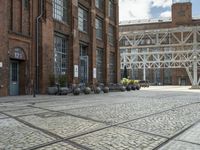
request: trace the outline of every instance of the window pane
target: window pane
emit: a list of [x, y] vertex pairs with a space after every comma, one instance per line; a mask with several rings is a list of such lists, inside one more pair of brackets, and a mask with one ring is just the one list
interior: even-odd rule
[[87, 26], [88, 22], [88, 12], [85, 10], [79, 7], [78, 10], [78, 27], [80, 31], [82, 31], [87, 32], [88, 24]]
[[96, 23], [95, 21], [96, 29], [96, 36], [98, 39], [102, 39], [103, 37], [103, 21], [100, 19], [96, 18]]
[[58, 20], [61, 21], [67, 22], [67, 14], [68, 16], [67, 11], [67, 4], [68, 0], [53, 0], [53, 17]]
[[56, 76], [62, 75], [67, 73], [67, 68], [68, 70], [67, 65], [68, 67], [67, 61], [68, 63], [67, 59], [68, 55], [68, 46], [67, 39], [63, 37], [57, 36], [57, 34], [54, 38], [54, 71]]
[[103, 62], [103, 58], [104, 54], [103, 49], [99, 48], [97, 50], [96, 64], [97, 72], [97, 80], [99, 83], [103, 83], [103, 64], [104, 66]]

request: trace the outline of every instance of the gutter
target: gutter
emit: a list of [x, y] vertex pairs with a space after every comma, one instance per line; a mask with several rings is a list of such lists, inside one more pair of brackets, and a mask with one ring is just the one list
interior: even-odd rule
[[35, 98], [35, 93], [37, 93], [38, 95], [39, 91], [39, 22], [41, 19], [44, 13], [43, 7], [44, 3], [44, 0], [40, 0], [40, 14], [36, 19], [36, 68], [35, 81], [34, 92], [34, 96]]

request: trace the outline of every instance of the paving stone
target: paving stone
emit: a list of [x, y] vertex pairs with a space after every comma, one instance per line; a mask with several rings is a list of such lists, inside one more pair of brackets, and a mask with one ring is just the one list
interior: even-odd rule
[[11, 115], [12, 116], [30, 115], [33, 114], [43, 113], [48, 111], [46, 110], [45, 110], [37, 108], [27, 108], [29, 109], [24, 109], [18, 110], [8, 111], [4, 113]]
[[180, 140], [181, 140], [190, 142], [199, 144], [200, 146], [200, 123], [199, 123], [193, 127], [189, 129], [183, 133], [178, 137], [175, 139]]
[[144, 98], [137, 98], [132, 97], [132, 102], [126, 102], [109, 105], [102, 105], [77, 109], [65, 110], [62, 111], [68, 113], [73, 114], [79, 116], [87, 117], [92, 119], [100, 121], [115, 124], [113, 123], [118, 123], [145, 116], [154, 113], [169, 109], [187, 104], [190, 102], [186, 101], [181, 101], [171, 100], [165, 101], [152, 99], [144, 100]]
[[195, 104], [176, 109], [172, 110], [174, 111], [170, 111], [163, 113], [159, 114], [144, 118], [137, 120], [121, 125], [122, 126], [128, 127], [134, 129], [156, 134], [158, 135], [170, 137], [176, 134], [187, 127], [191, 125], [195, 122], [200, 119], [200, 104]]
[[0, 111], [4, 112], [9, 111], [20, 110], [25, 109], [29, 109], [29, 107], [23, 106], [16, 106], [12, 105], [10, 106], [0, 106]]
[[8, 117], [8, 116], [5, 115], [0, 113], [0, 119]]
[[200, 145], [193, 144], [179, 141], [172, 141], [170, 142], [159, 149], [160, 150], [200, 150]]
[[156, 147], [160, 144], [166, 140], [166, 139], [156, 136], [151, 136], [153, 135], [146, 134], [139, 132], [123, 128], [113, 127], [111, 128], [109, 128], [92, 133], [73, 139], [70, 139], [73, 141], [80, 144], [85, 146], [91, 149], [100, 150], [123, 150], [127, 149], [134, 150], [140, 150], [144, 149], [146, 150], [150, 150]]
[[59, 136], [66, 137], [67, 137], [79, 134], [86, 132], [104, 127], [106, 126], [103, 124], [92, 121], [87, 120], [70, 116], [63, 116], [63, 114], [52, 112], [50, 113], [46, 113], [29, 116], [21, 117], [20, 118], [38, 127], [42, 128], [59, 135]]
[[82, 150], [80, 149], [75, 147], [69, 144], [62, 142], [54, 144], [51, 145], [36, 149], [37, 150]]
[[37, 130], [31, 128], [13, 119], [1, 119], [0, 122], [0, 149], [3, 150], [18, 150], [25, 149], [31, 147], [48, 142], [52, 141], [55, 139]]

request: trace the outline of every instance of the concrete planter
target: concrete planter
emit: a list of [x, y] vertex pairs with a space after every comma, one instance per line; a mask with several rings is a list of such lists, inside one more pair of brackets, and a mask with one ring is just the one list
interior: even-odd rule
[[104, 87], [103, 90], [104, 93], [108, 93], [109, 91], [109, 87]]
[[129, 91], [131, 91], [131, 86], [129, 84], [127, 87], [126, 85], [126, 90]]
[[100, 87], [96, 87], [95, 91], [93, 91], [97, 94], [99, 94], [101, 92], [101, 88]]
[[121, 86], [120, 89], [121, 92], [125, 92], [126, 90], [127, 89], [123, 86]]
[[73, 92], [74, 95], [79, 95], [81, 91], [80, 88], [75, 88]]
[[91, 92], [91, 91], [90, 87], [86, 87], [84, 90], [84, 94], [90, 94]]
[[47, 91], [49, 95], [56, 95], [58, 91], [58, 88], [55, 86], [51, 87], [48, 87]]

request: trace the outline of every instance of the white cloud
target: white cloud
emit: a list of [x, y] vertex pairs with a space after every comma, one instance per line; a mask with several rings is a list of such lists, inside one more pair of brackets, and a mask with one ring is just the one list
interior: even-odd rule
[[129, 20], [142, 19], [146, 19], [151, 17], [150, 12], [150, 7], [149, 7], [151, 3], [150, 0], [121, 0], [119, 1], [120, 11], [120, 18], [121, 22], [123, 20]]
[[152, 6], [155, 7], [170, 7], [172, 3], [172, 0], [152, 0]]
[[119, 14], [119, 19], [120, 21], [131, 20], [145, 19], [149, 19], [152, 18], [151, 9], [153, 7], [164, 7], [162, 8], [170, 7], [172, 3], [172, 0], [119, 0], [119, 9], [120, 7]]
[[162, 12], [160, 15], [161, 18], [167, 18], [171, 17], [171, 11], [164, 11], [166, 12]]

